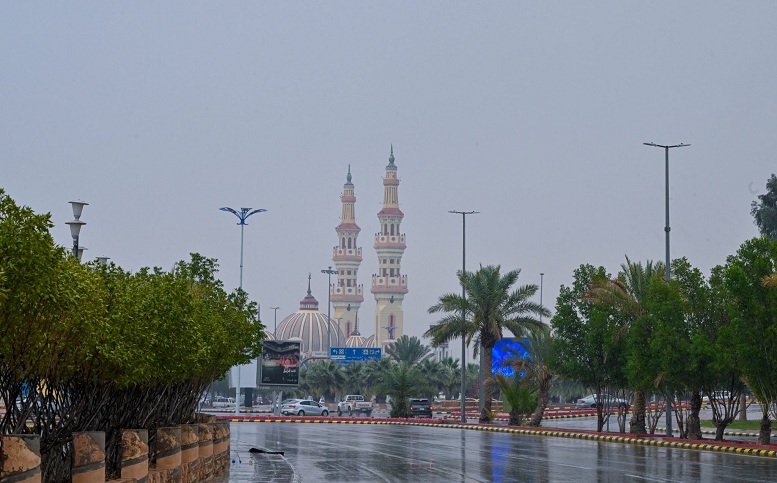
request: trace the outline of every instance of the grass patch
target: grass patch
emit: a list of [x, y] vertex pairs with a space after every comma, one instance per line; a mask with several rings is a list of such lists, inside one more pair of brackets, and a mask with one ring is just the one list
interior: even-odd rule
[[[727, 430], [749, 430], [760, 431], [760, 420], [752, 420], [742, 421], [736, 420], [726, 427]], [[700, 424], [702, 428], [715, 428], [711, 420], [700, 420]]]

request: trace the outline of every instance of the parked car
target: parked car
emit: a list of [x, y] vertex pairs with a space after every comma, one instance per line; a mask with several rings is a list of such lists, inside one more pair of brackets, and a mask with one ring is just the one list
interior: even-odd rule
[[431, 418], [433, 415], [433, 408], [428, 398], [409, 398], [409, 412], [411, 417], [427, 417]]
[[[601, 394], [601, 400], [604, 407], [626, 407], [629, 403], [623, 399], [607, 394]], [[593, 394], [577, 400], [576, 405], [577, 408], [595, 408], [597, 403], [596, 395]]]
[[284, 401], [284, 403], [281, 407], [281, 414], [285, 415], [312, 416], [328, 416], [329, 412], [327, 408], [316, 401], [309, 399], [292, 399]]
[[233, 397], [216, 396], [213, 400], [212, 406], [215, 408], [234, 407], [235, 405], [235, 401]]
[[[712, 393], [713, 399], [717, 402], [728, 402], [730, 399], [730, 393], [727, 391], [716, 391]], [[702, 399], [702, 403], [710, 403], [710, 395], [705, 395]]]

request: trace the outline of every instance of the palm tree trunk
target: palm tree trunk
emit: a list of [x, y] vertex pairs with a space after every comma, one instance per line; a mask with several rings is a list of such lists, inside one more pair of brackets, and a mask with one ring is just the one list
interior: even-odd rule
[[551, 377], [546, 377], [540, 384], [540, 389], [538, 403], [534, 411], [532, 418], [529, 423], [529, 426], [535, 427], [539, 427], [541, 423], [544, 414], [544, 410], [547, 406], [549, 399], [550, 385]]
[[647, 434], [645, 415], [646, 415], [646, 409], [645, 392], [642, 390], [637, 390], [634, 394], [634, 404], [632, 418], [630, 425], [630, 434]]
[[483, 352], [483, 363], [481, 370], [484, 376], [484, 396], [483, 407], [479, 422], [484, 423], [488, 423], [492, 421], [492, 405], [493, 387], [494, 381], [491, 373], [492, 359], [492, 347], [480, 347]]

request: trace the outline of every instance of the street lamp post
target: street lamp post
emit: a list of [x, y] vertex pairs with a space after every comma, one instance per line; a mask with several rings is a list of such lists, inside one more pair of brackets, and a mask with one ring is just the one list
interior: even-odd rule
[[[238, 211], [228, 207], [221, 207], [221, 211], [229, 212], [237, 216], [239, 220], [238, 224], [241, 228], [240, 266], [239, 288], [242, 292], [243, 276], [243, 263], [244, 241], [244, 226], [247, 224], [246, 221], [251, 215], [267, 211], [266, 209], [260, 209], [242, 208]], [[235, 413], [240, 414], [240, 401], [241, 385], [240, 374], [241, 370], [238, 364], [237, 371], [237, 383], [235, 407]]]
[[[665, 244], [665, 282], [668, 284], [670, 280], [670, 234], [669, 211], [669, 149], [690, 146], [691, 145], [682, 143], [677, 145], [660, 145], [651, 142], [642, 144], [649, 146], [663, 148], [665, 152]], [[666, 436], [672, 438], [673, 434], [671, 412], [671, 398], [667, 393], [665, 406], [666, 416]]]
[[331, 305], [331, 276], [338, 274], [338, 270], [332, 270], [331, 265], [327, 268], [329, 269], [321, 270], [321, 272], [328, 275], [328, 293], [327, 316], [327, 330], [328, 334], [327, 353], [327, 360], [331, 360], [331, 321], [330, 317]]
[[74, 220], [65, 223], [69, 225], [73, 242], [73, 247], [72, 251], [74, 256], [80, 261], [82, 252], [79, 248], [79, 236], [81, 227], [87, 223], [80, 220], [81, 215], [84, 207], [90, 203], [88, 203], [79, 200], [75, 201], [70, 201], [74, 218]]
[[[540, 306], [542, 306], [543, 298], [543, 289], [544, 273], [540, 273], [541, 277], [540, 292]], [[542, 323], [542, 315], [540, 312], [540, 323]]]
[[[461, 422], [466, 424], [465, 388], [466, 390], [466, 333], [463, 329], [462, 334], [462, 345], [461, 368], [461, 380], [460, 397], [461, 403], [460, 407], [461, 411]], [[462, 273], [466, 272], [466, 215], [475, 214], [480, 213], [475, 211], [467, 211], [469, 212], [450, 210], [449, 213], [458, 214], [462, 215], [463, 242], [462, 247]], [[462, 296], [466, 301], [466, 289], [462, 283]], [[466, 314], [464, 309], [462, 309], [462, 322], [466, 323]]]
[[277, 332], [277, 310], [281, 307], [270, 307], [270, 309], [274, 311], [274, 320], [275, 328], [273, 334], [275, 336]]

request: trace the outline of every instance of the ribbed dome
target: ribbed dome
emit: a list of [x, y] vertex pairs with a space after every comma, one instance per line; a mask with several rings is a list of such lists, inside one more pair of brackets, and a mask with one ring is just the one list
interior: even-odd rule
[[370, 337], [366, 338], [362, 347], [371, 348], [377, 347], [376, 346], [375, 337], [376, 336], [372, 335]]
[[275, 337], [273, 333], [266, 330], [265, 335], [266, 336], [264, 340], [275, 340]]
[[368, 340], [359, 334], [358, 329], [355, 329], [351, 334], [345, 341], [345, 347], [352, 348], [360, 348], [365, 347], [364, 343]]
[[286, 317], [278, 325], [275, 340], [288, 340], [292, 338], [302, 338], [302, 354], [309, 354], [314, 351], [323, 351], [328, 352], [329, 347], [327, 343], [328, 336], [331, 332], [331, 347], [342, 347], [345, 338], [336, 321], [329, 319], [323, 314], [318, 311], [318, 301], [312, 296], [309, 285], [307, 295], [300, 303], [300, 310]]

